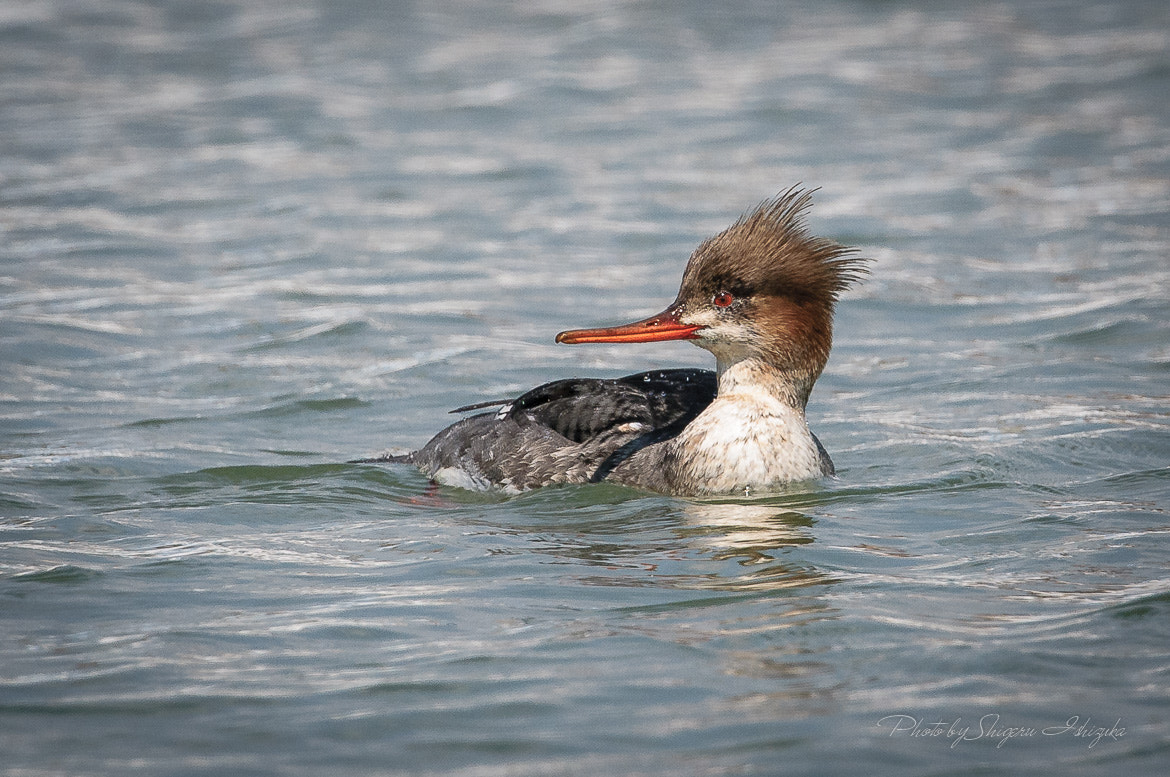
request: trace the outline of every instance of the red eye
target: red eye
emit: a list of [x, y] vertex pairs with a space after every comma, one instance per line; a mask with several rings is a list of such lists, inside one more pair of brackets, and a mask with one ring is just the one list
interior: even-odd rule
[[715, 295], [712, 301], [715, 306], [721, 308], [727, 308], [734, 302], [734, 298], [732, 294], [726, 291], [722, 291]]

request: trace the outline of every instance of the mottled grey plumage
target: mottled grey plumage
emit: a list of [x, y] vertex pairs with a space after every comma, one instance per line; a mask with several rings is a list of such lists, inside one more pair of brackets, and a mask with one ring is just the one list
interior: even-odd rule
[[553, 483], [583, 483], [600, 481], [642, 448], [673, 437], [702, 411], [716, 395], [716, 376], [711, 370], [675, 369], [640, 373], [616, 379], [583, 378], [560, 380], [540, 386], [515, 399], [470, 405], [452, 412], [500, 405], [499, 411], [471, 416], [448, 427], [417, 451], [401, 456], [387, 456], [366, 460], [412, 463], [430, 475], [458, 485], [464, 478], [471, 487], [497, 486], [509, 490], [524, 490]]

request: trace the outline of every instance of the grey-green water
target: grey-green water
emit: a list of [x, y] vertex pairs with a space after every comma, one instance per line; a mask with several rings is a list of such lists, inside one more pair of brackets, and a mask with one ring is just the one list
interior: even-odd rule
[[[31, 2], [0, 6], [0, 775], [279, 775], [1163, 774], [1170, 757], [1170, 68], [1170, 13], [1164, 3], [529, 3]], [[675, 500], [602, 485], [499, 496], [440, 490], [408, 468], [344, 465], [346, 458], [419, 445], [450, 419], [446, 410], [572, 375], [612, 376], [660, 366], [709, 366], [705, 353], [685, 345], [556, 347], [554, 332], [645, 316], [672, 300], [685, 258], [699, 240], [798, 180], [818, 187], [812, 227], [873, 257], [873, 276], [841, 302], [834, 356], [814, 395], [809, 417], [841, 473], [815, 490], [748, 501]]]

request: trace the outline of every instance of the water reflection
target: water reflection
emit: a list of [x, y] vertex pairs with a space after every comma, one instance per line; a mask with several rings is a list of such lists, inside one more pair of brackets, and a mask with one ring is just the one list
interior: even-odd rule
[[755, 504], [701, 502], [685, 504], [682, 514], [689, 527], [683, 530], [684, 535], [704, 538], [721, 554], [716, 558], [734, 558], [742, 556], [741, 564], [759, 563], [774, 559], [770, 552], [780, 548], [813, 543], [811, 531], [813, 520], [798, 512], [781, 509], [769, 504]]
[[789, 552], [814, 542], [813, 521], [802, 513], [767, 503], [697, 502], [654, 497], [628, 501], [615, 510], [613, 504], [599, 514], [596, 505], [548, 515], [548, 500], [542, 496], [523, 500], [525, 508], [540, 508], [541, 516], [508, 515], [506, 527], [496, 522], [493, 530], [528, 537], [535, 552], [589, 569], [577, 579], [584, 584], [641, 588], [648, 587], [738, 592], [759, 592], [834, 582], [833, 578]]
[[806, 515], [769, 504], [752, 504], [717, 502], [694, 502], [685, 504], [682, 514], [685, 525], [678, 531], [700, 554], [718, 562], [734, 562], [739, 573], [734, 575], [720, 574], [698, 586], [718, 590], [770, 590], [833, 582], [829, 576], [812, 566], [793, 559], [781, 560], [790, 548], [809, 544], [815, 541], [811, 531], [814, 522]]

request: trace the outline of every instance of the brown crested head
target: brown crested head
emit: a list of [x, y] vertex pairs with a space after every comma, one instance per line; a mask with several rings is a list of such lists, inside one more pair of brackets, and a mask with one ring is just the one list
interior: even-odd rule
[[866, 273], [865, 260], [855, 255], [855, 250], [809, 234], [802, 218], [811, 201], [811, 193], [796, 187], [776, 198], [765, 202], [724, 231], [700, 244], [689, 260], [677, 298], [664, 312], [623, 326], [570, 330], [556, 335], [557, 343], [627, 343], [689, 340], [715, 354], [722, 375], [741, 362], [760, 377], [782, 385], [793, 402], [804, 403], [827, 360], [832, 340], [833, 309], [839, 294]]
[[865, 261], [851, 248], [809, 234], [803, 217], [811, 202], [811, 192], [795, 187], [775, 199], [766, 201], [725, 230], [702, 243], [691, 256], [674, 306], [682, 322], [701, 325], [694, 342], [712, 351], [723, 365], [753, 356], [790, 375], [803, 402], [827, 360], [832, 340], [833, 310], [839, 294], [866, 274]]
[[764, 202], [724, 231], [705, 241], [695, 250], [684, 273], [681, 289], [700, 287], [742, 293], [788, 296], [801, 301], [816, 300], [832, 304], [841, 292], [860, 279], [866, 272], [863, 259], [856, 256], [856, 251], [827, 239], [810, 236], [803, 218], [810, 205], [812, 192], [794, 187], [778, 197]]

